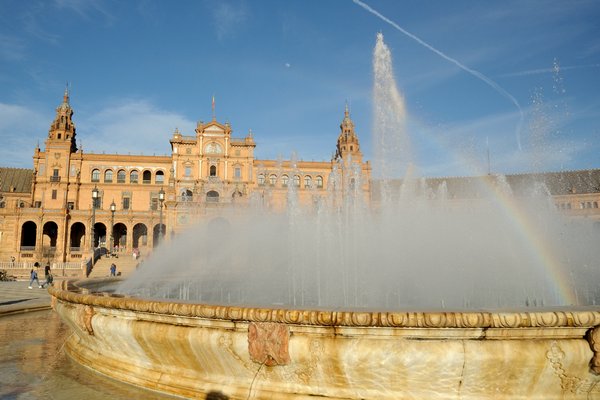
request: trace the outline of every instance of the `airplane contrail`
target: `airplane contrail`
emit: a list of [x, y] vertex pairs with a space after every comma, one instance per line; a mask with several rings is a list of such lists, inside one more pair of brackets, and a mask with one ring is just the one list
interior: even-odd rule
[[[538, 74], [555, 73], [557, 69], [553, 68], [542, 68], [538, 69], [528, 70], [504, 74], [499, 76], [506, 77], [516, 77], [530, 75]], [[560, 66], [560, 71], [579, 69], [594, 68], [599, 68], [600, 64], [585, 64], [583, 65]]]
[[517, 108], [520, 114], [520, 119], [516, 131], [516, 137], [519, 150], [522, 150], [520, 133], [524, 118], [524, 113], [518, 101], [514, 97], [495, 82], [483, 74], [464, 65], [457, 60], [447, 55], [401, 27], [393, 21], [389, 19], [360, 0], [353, 0], [353, 2], [384, 21], [407, 36], [446, 60], [454, 64], [463, 70], [474, 76], [490, 86], [500, 94], [512, 102]]

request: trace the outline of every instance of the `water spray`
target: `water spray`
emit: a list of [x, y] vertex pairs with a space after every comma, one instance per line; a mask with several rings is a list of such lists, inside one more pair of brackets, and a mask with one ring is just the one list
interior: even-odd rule
[[396, 23], [378, 12], [360, 0], [353, 0], [353, 2], [384, 21], [407, 36], [446, 60], [454, 64], [463, 70], [487, 84], [500, 94], [512, 102], [519, 111], [520, 117], [516, 130], [516, 138], [519, 151], [522, 150], [520, 133], [524, 118], [524, 113], [519, 103], [514, 96], [513, 96], [495, 82], [483, 74], [466, 66], [458, 61], [432, 46], [415, 35], [402, 28]]

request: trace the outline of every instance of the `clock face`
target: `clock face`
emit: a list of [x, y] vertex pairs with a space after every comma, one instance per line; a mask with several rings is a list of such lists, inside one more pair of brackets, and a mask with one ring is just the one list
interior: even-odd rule
[[205, 151], [207, 153], [213, 154], [218, 153], [222, 153], [222, 147], [217, 143], [211, 142], [213, 143], [210, 143], [206, 146]]

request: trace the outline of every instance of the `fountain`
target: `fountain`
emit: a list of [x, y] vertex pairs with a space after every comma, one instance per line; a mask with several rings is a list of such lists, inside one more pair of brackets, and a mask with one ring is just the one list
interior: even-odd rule
[[[600, 397], [600, 290], [593, 283], [599, 281], [598, 231], [584, 221], [573, 222], [560, 216], [548, 200], [543, 185], [530, 182], [530, 192], [515, 194], [502, 176], [490, 176], [471, 182], [459, 198], [451, 181], [420, 179], [411, 163], [408, 138], [404, 131], [404, 104], [393, 80], [390, 53], [379, 34], [374, 54], [377, 175], [376, 196], [368, 206], [359, 192], [361, 175], [349, 162], [332, 169], [330, 194], [308, 209], [299, 206], [291, 184], [287, 213], [273, 215], [256, 204], [246, 215], [225, 215], [189, 231], [155, 253], [139, 272], [126, 281], [108, 280], [69, 282], [52, 289], [53, 307], [74, 330], [65, 347], [72, 358], [99, 373], [149, 389], [187, 397], [210, 393], [232, 399], [300, 399], [318, 397], [337, 399], [461, 398], [466, 399], [538, 398], [545, 399]], [[355, 185], [339, 185], [342, 179], [354, 180]], [[349, 188], [340, 195], [339, 186]], [[401, 175], [402, 181], [388, 178]]]

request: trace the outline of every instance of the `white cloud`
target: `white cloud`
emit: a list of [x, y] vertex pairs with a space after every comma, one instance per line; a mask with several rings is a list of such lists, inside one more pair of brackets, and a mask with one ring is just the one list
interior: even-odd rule
[[0, 59], [11, 61], [15, 61], [22, 60], [25, 55], [25, 46], [24, 41], [20, 38], [10, 36], [2, 34], [0, 34]]
[[213, 23], [216, 29], [217, 38], [221, 40], [234, 35], [235, 32], [248, 17], [248, 11], [244, 4], [242, 3], [234, 5], [221, 1], [216, 4], [212, 3], [210, 4], [213, 18]]
[[102, 1], [92, 0], [54, 0], [55, 6], [59, 9], [66, 9], [71, 10], [85, 19], [91, 19], [96, 14], [101, 14], [107, 21], [111, 22], [116, 18], [107, 10], [106, 3]]
[[117, 104], [110, 104], [86, 118], [76, 122], [78, 127], [77, 138], [83, 145], [84, 152], [131, 154], [159, 155], [170, 154], [169, 141], [176, 127], [184, 135], [194, 135], [195, 123], [180, 114], [160, 109], [148, 100], [124, 100]]
[[0, 103], [0, 143], [3, 143], [0, 147], [0, 166], [7, 167], [32, 168], [32, 156], [36, 143], [45, 140], [48, 129], [52, 121], [50, 117], [34, 110], [19, 105]]

